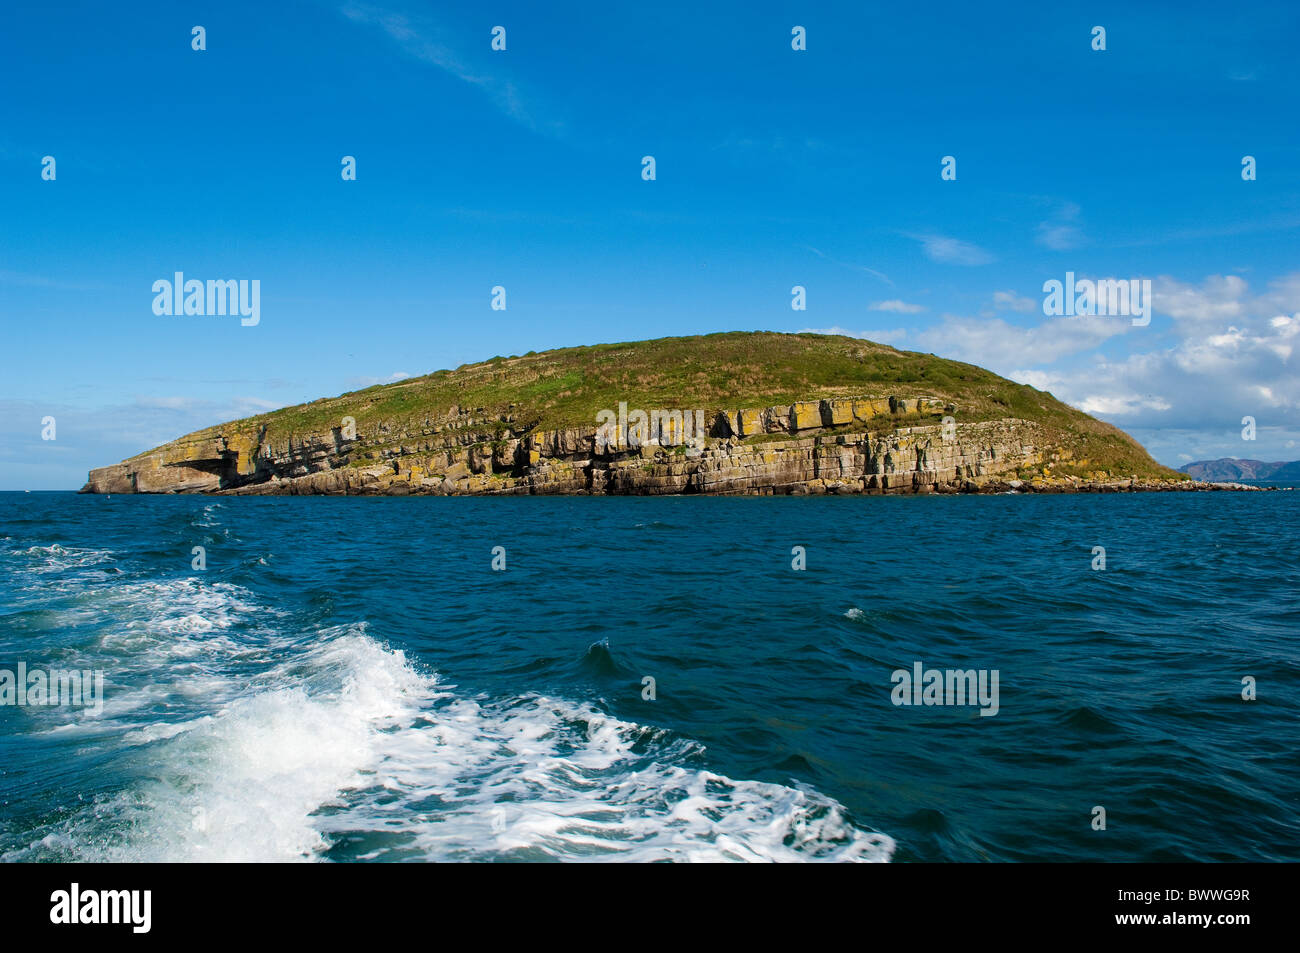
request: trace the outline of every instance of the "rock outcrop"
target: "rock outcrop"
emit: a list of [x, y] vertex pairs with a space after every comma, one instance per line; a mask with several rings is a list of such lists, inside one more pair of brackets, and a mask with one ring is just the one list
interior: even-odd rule
[[789, 405], [699, 413], [654, 415], [647, 424], [545, 430], [519, 425], [512, 415], [451, 407], [441, 419], [426, 419], [418, 430], [379, 423], [366, 433], [341, 425], [326, 432], [272, 439], [263, 430], [254, 441], [235, 428], [203, 431], [121, 463], [91, 471], [83, 492], [126, 493], [518, 495], [522, 494], [805, 494], [961, 492], [1058, 489], [1131, 488], [1103, 473], [1094, 480], [1040, 478], [1022, 482], [1016, 474], [1067, 457], [1034, 422], [1013, 418], [965, 423], [956, 420], [957, 407], [934, 397], [890, 395], [797, 401]]

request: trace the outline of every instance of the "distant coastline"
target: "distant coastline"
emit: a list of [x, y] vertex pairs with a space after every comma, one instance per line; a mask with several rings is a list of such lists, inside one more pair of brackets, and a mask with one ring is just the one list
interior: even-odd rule
[[1179, 468], [1179, 472], [1185, 473], [1197, 480], [1239, 482], [1255, 486], [1273, 486], [1277, 487], [1300, 486], [1300, 461], [1282, 462], [1268, 462], [1251, 459], [1229, 457], [1192, 462]]

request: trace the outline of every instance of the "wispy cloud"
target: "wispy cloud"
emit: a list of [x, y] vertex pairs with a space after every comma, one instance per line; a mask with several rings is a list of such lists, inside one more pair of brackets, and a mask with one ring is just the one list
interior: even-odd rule
[[906, 329], [883, 329], [855, 331], [836, 326], [829, 328], [803, 328], [797, 333], [809, 333], [833, 335], [838, 335], [868, 340], [879, 343], [889, 344], [904, 339], [907, 335]]
[[[123, 403], [92, 407], [54, 401], [11, 400], [0, 397], [0, 489], [52, 488], [75, 489], [83, 484], [89, 468], [111, 464], [190, 432], [284, 406], [283, 402], [273, 402], [251, 396], [235, 396], [217, 401], [168, 395], [138, 395]], [[42, 422], [47, 414], [57, 420], [57, 440], [41, 440]]]
[[562, 131], [563, 123], [539, 120], [525, 104], [521, 92], [513, 81], [496, 73], [473, 69], [454, 49], [439, 39], [437, 27], [426, 21], [415, 22], [405, 14], [366, 4], [346, 3], [339, 10], [344, 16], [356, 23], [379, 28], [410, 56], [443, 70], [460, 80], [481, 90], [505, 115], [536, 132], [555, 135]]
[[100, 290], [105, 286], [99, 283], [69, 282], [64, 280], [6, 270], [0, 270], [0, 284], [6, 284], [23, 287], [41, 288], [51, 290]]
[[1122, 242], [1108, 242], [1111, 248], [1126, 248], [1156, 246], [1164, 244], [1211, 240], [1254, 234], [1300, 230], [1300, 217], [1288, 210], [1272, 214], [1260, 214], [1226, 224], [1190, 227], [1166, 231], [1155, 231], [1144, 229], [1142, 237]]
[[765, 136], [744, 135], [734, 133], [711, 146], [712, 151], [722, 150], [751, 153], [758, 152], [771, 155], [784, 156], [794, 159], [803, 157], [807, 153], [823, 152], [827, 147], [825, 140], [811, 137], [788, 137], [783, 135]]
[[1038, 244], [1051, 250], [1062, 251], [1074, 249], [1085, 243], [1086, 239], [1078, 223], [1081, 208], [1073, 202], [1062, 202], [1051, 217], [1039, 223], [1037, 229], [1036, 240]]
[[1038, 310], [1041, 306], [1039, 302], [1029, 298], [1020, 296], [1011, 290], [993, 292], [993, 304], [996, 309], [1009, 310], [1021, 313], [1030, 313]]
[[898, 299], [891, 299], [874, 303], [870, 306], [870, 310], [910, 314], [923, 312], [926, 309], [920, 305], [908, 303]]
[[136, 408], [181, 412], [189, 414], [211, 414], [221, 419], [213, 419], [212, 423], [223, 422], [283, 407], [284, 403], [248, 396], [235, 396], [224, 402], [216, 402], [180, 396], [146, 396], [135, 396], [135, 404]]
[[1039, 224], [1037, 231], [1036, 241], [1041, 245], [1051, 250], [1060, 251], [1070, 250], [1078, 247], [1082, 242], [1081, 233], [1078, 228], [1071, 225], [1044, 222]]
[[411, 373], [404, 371], [396, 371], [385, 377], [362, 376], [350, 378], [348, 382], [352, 387], [365, 388], [383, 384], [394, 383], [411, 377]]
[[894, 282], [884, 273], [866, 266], [837, 259], [812, 246], [806, 245], [801, 245], [802, 248], [835, 265], [870, 275], [883, 281], [890, 286], [894, 287]]
[[913, 234], [908, 237], [920, 242], [926, 256], [935, 262], [965, 266], [974, 266], [987, 264], [995, 260], [992, 254], [976, 245], [951, 237], [933, 234]]

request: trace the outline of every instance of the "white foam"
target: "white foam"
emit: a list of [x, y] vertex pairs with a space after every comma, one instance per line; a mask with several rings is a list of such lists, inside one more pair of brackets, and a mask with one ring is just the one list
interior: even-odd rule
[[378, 764], [386, 731], [409, 723], [429, 697], [432, 680], [415, 672], [400, 652], [390, 652], [355, 629], [322, 632], [321, 643], [254, 680], [262, 686], [230, 701], [216, 713], [183, 724], [155, 725], [130, 731], [124, 739], [128, 745], [148, 746], [148, 757], [157, 763], [154, 779], [107, 798], [40, 839], [28, 851], [54, 850], [73, 859], [111, 861], [264, 861], [312, 859], [328, 845], [312, 820], [313, 811], [364, 780], [362, 773]]
[[45, 546], [33, 546], [26, 549], [14, 551], [10, 554], [27, 563], [22, 568], [29, 572], [40, 574], [63, 571], [94, 566], [112, 559], [112, 553], [106, 550], [82, 547], [65, 546], [57, 543]]
[[66, 666], [109, 670], [103, 715], [64, 715], [46, 730], [85, 732], [88, 744], [113, 746], [124, 767], [145, 778], [34, 834], [28, 846], [0, 858], [126, 861], [270, 861], [322, 859], [334, 845], [346, 857], [452, 860], [523, 859], [730, 861], [887, 861], [895, 848], [890, 837], [855, 824], [841, 805], [810, 788], [728, 778], [707, 769], [701, 744], [608, 716], [589, 705], [543, 696], [492, 699], [463, 697], [367, 634], [365, 624], [321, 630], [303, 641], [287, 620], [238, 586], [182, 578], [104, 587], [92, 595], [104, 626], [94, 645], [71, 652]]
[[[51, 639], [66, 640], [60, 647], [60, 667], [105, 672], [103, 711], [59, 707], [31, 712], [43, 725], [32, 730], [80, 730], [99, 735], [116, 726], [124, 730], [148, 726], [157, 719], [159, 711], [188, 707], [209, 711], [247, 688], [243, 670], [256, 668], [260, 660], [275, 658], [290, 640], [277, 625], [284, 614], [258, 605], [249, 591], [224, 583], [208, 583], [192, 576], [168, 580], [94, 585], [82, 581], [72, 606], [49, 610], [47, 628]], [[75, 630], [92, 634], [88, 643], [83, 637], [67, 635]]]
[[373, 831], [408, 854], [432, 860], [535, 859], [726, 861], [888, 861], [895, 845], [888, 836], [853, 825], [839, 804], [812, 790], [756, 781], [737, 781], [701, 768], [703, 746], [671, 738], [668, 733], [607, 717], [590, 707], [543, 696], [499, 704], [451, 698], [428, 713], [424, 727], [391, 736], [378, 771], [383, 784], [345, 794], [342, 808], [321, 818], [322, 829], [350, 837]]

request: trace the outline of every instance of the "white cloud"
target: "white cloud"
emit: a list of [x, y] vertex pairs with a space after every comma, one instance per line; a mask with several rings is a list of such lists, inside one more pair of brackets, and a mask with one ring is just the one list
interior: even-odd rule
[[1037, 227], [1036, 241], [1041, 245], [1052, 250], [1060, 251], [1073, 249], [1085, 243], [1085, 238], [1081, 230], [1075, 223], [1081, 210], [1077, 204], [1070, 202], [1063, 202], [1057, 210], [1053, 218], [1042, 222]]
[[973, 244], [949, 236], [932, 235], [909, 235], [921, 243], [925, 254], [932, 260], [940, 263], [973, 266], [987, 264], [994, 260], [993, 254]]
[[874, 303], [870, 306], [870, 310], [903, 313], [920, 313], [926, 309], [922, 306], [908, 303], [898, 299], [891, 299]]
[[829, 328], [803, 328], [797, 333], [810, 333], [845, 336], [868, 340], [879, 343], [890, 344], [903, 339], [907, 336], [907, 329], [878, 329], [859, 331], [854, 331], [837, 326]]
[[1062, 251], [1074, 249], [1082, 243], [1082, 233], [1075, 226], [1058, 224], [1040, 223], [1036, 240], [1040, 244], [1052, 250]]
[[[1261, 434], [1268, 430], [1277, 433], [1300, 426], [1300, 376], [1290, 362], [1300, 343], [1300, 312], [1279, 315], [1272, 307], [1300, 287], [1294, 274], [1273, 283], [1267, 293], [1255, 297], [1240, 277], [1215, 275], [1194, 286], [1163, 277], [1157, 281], [1156, 307], [1173, 318], [1172, 337], [1154, 338], [1164, 346], [1113, 360], [1101, 356], [1079, 367], [1050, 369], [1052, 392], [1085, 411], [1119, 419], [1125, 426], [1159, 428], [1163, 430], [1226, 434], [1240, 430], [1242, 416], [1255, 416]], [[1130, 340], [1140, 343], [1149, 332], [1137, 328]]]
[[[1203, 460], [1237, 452], [1254, 458], [1291, 459], [1300, 438], [1300, 375], [1291, 359], [1300, 359], [1300, 273], [1279, 276], [1258, 293], [1240, 275], [1216, 274], [1191, 283], [1163, 275], [1153, 280], [1154, 308], [1169, 323], [1136, 329], [1124, 316], [1033, 318], [1038, 304], [1009, 290], [994, 293], [993, 304], [1028, 317], [1011, 319], [944, 314], [929, 327], [898, 332], [829, 330], [889, 343], [906, 338], [908, 347], [979, 365], [1054, 395], [1072, 405], [1123, 426], [1167, 463], [1188, 452]], [[1240, 434], [1243, 416], [1256, 417], [1259, 442], [1243, 445]], [[1121, 348], [1101, 346], [1122, 339]]]
[[1013, 291], [996, 291], [993, 296], [993, 303], [996, 308], [1007, 309], [1022, 313], [1031, 313], [1041, 309], [1041, 302], [1028, 298], [1019, 296]]
[[1083, 242], [1083, 233], [1073, 225], [1054, 225], [1049, 222], [1040, 222], [1036, 242], [1053, 251], [1069, 251], [1073, 248], [1078, 248]]
[[1106, 316], [1052, 318], [1031, 326], [1013, 325], [1001, 319], [976, 319], [945, 315], [943, 323], [916, 333], [915, 338], [924, 348], [942, 356], [982, 365], [1001, 373], [1025, 363], [1051, 363], [1063, 357], [1092, 349], [1114, 336], [1125, 333], [1131, 329], [1131, 318]]
[[[129, 403], [100, 407], [90, 407], [50, 402], [0, 400], [0, 489], [77, 488], [84, 483], [88, 469], [107, 466], [191, 432], [281, 407], [285, 404], [246, 395], [217, 400], [145, 395], [136, 397]], [[57, 420], [57, 441], [41, 441], [39, 421], [48, 413]]]
[[1093, 415], [1122, 416], [1132, 415], [1144, 410], [1162, 412], [1171, 409], [1172, 405], [1162, 397], [1156, 395], [1124, 394], [1098, 394], [1084, 398], [1077, 407], [1085, 412]]
[[52, 279], [44, 276], [17, 272], [0, 269], [0, 283], [45, 289], [65, 289], [82, 290], [94, 287], [89, 285], [68, 283], [61, 280]]
[[1214, 275], [1205, 279], [1199, 287], [1181, 283], [1167, 276], [1161, 276], [1153, 283], [1154, 303], [1156, 310], [1169, 315], [1189, 330], [1219, 327], [1243, 316], [1247, 309], [1247, 284], [1241, 277]]
[[1019, 369], [1007, 373], [1005, 376], [1018, 383], [1024, 384], [1046, 392], [1051, 392], [1056, 383], [1062, 379], [1049, 372], [1030, 369]]
[[236, 396], [225, 402], [216, 402], [180, 396], [135, 396], [134, 401], [137, 408], [183, 412], [188, 414], [197, 412], [214, 413], [224, 413], [234, 415], [220, 418], [224, 421], [282, 407], [283, 403], [250, 396]]
[[498, 75], [472, 69], [454, 50], [438, 38], [439, 30], [429, 22], [415, 23], [403, 14], [366, 4], [349, 2], [340, 7], [342, 14], [354, 22], [379, 28], [408, 54], [424, 62], [442, 69], [458, 79], [482, 90], [500, 111], [533, 131], [553, 134], [562, 130], [562, 124], [554, 122], [540, 123], [523, 103], [521, 94], [513, 82]]
[[1296, 272], [1274, 280], [1270, 283], [1268, 292], [1261, 296], [1260, 301], [1263, 310], [1270, 309], [1276, 312], [1291, 312], [1300, 311], [1300, 272]]
[[892, 287], [894, 283], [887, 275], [877, 270], [858, 263], [843, 261], [828, 255], [818, 248], [807, 245], [801, 245], [800, 247], [835, 265], [875, 277]]
[[412, 376], [409, 372], [403, 371], [396, 371], [385, 377], [362, 376], [349, 379], [349, 384], [358, 388], [366, 388], [378, 385], [393, 383], [409, 378]]

